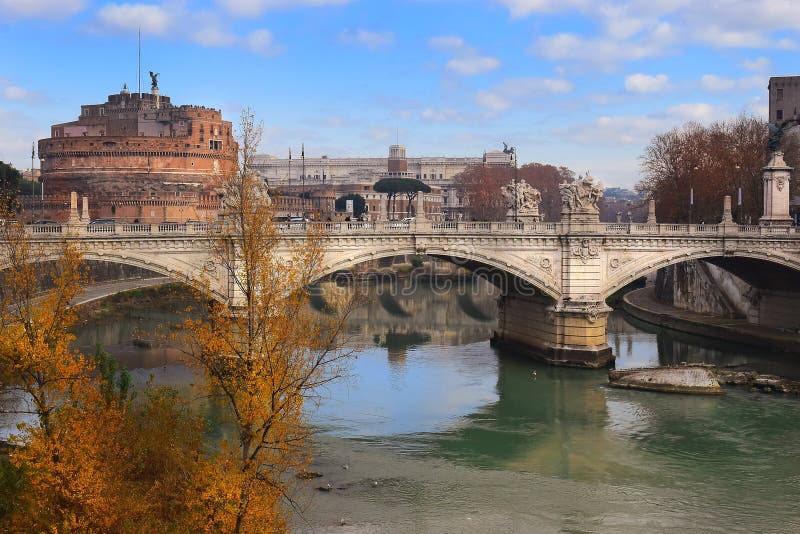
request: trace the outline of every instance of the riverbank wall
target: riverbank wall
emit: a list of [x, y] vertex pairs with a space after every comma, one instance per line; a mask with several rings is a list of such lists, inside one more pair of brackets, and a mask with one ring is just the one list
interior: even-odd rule
[[798, 280], [797, 275], [772, 265], [740, 263], [728, 265], [735, 273], [710, 261], [694, 260], [681, 263], [659, 270], [654, 281], [655, 298], [660, 302], [680, 309], [727, 319], [742, 319], [751, 324], [785, 331], [800, 332], [800, 291], [796, 291]]
[[751, 323], [745, 318], [718, 317], [707, 313], [702, 313], [680, 308], [661, 302], [656, 295], [656, 287], [651, 286], [630, 292], [622, 298], [622, 306], [625, 312], [642, 321], [675, 330], [700, 336], [718, 339], [750, 346], [790, 353], [800, 353], [800, 334]]

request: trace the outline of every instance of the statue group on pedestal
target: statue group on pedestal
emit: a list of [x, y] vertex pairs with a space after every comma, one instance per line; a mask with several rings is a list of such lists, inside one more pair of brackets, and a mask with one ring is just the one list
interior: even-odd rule
[[559, 184], [559, 189], [562, 199], [562, 207], [565, 212], [599, 212], [597, 204], [599, 200], [603, 195], [603, 185], [594, 183], [594, 178], [587, 174], [584, 176], [579, 176], [576, 181]]
[[518, 218], [536, 221], [540, 220], [539, 205], [541, 202], [541, 194], [526, 181], [514, 180], [507, 185], [501, 187], [501, 191], [508, 211], [509, 218], [517, 217]]

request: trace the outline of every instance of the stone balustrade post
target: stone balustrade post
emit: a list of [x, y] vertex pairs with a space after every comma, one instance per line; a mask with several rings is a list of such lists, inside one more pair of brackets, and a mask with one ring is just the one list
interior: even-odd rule
[[654, 199], [650, 199], [648, 203], [648, 213], [646, 223], [649, 225], [653, 225], [657, 224], [656, 214], [655, 209], [656, 208]]
[[759, 221], [760, 226], [791, 226], [793, 221], [789, 212], [790, 188], [790, 181], [792, 168], [785, 164], [782, 151], [777, 151], [772, 154], [769, 164], [763, 168], [763, 214]]

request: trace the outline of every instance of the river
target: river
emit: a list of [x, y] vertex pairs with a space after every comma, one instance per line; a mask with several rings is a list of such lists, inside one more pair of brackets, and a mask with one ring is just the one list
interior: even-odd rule
[[[466, 284], [444, 291], [425, 285], [413, 289], [375, 287], [369, 300], [351, 317], [349, 335], [361, 353], [351, 363], [348, 377], [321, 392], [321, 401], [309, 414], [318, 431], [314, 469], [324, 477], [297, 483], [296, 498], [305, 512], [291, 521], [296, 532], [754, 532], [800, 532], [800, 399], [729, 388], [718, 398], [608, 389], [606, 372], [550, 367], [488, 344], [496, 316], [492, 285]], [[800, 365], [788, 358], [673, 333], [633, 322], [615, 311], [609, 321], [609, 341], [617, 357], [617, 368], [698, 360], [794, 376], [800, 375]], [[136, 311], [125, 317], [80, 328], [78, 342], [87, 349], [99, 340], [131, 370], [138, 384], [151, 378], [183, 388], [197, 380], [174, 349], [134, 347], [132, 340], [163, 322], [175, 321], [175, 314]], [[330, 484], [330, 492], [315, 489]]]

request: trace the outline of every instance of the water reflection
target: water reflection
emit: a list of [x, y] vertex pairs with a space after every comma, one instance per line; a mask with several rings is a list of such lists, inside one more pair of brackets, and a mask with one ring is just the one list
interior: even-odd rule
[[[650, 499], [653, 487], [663, 491], [658, 501], [646, 502], [661, 525], [715, 525], [720, 529], [792, 531], [799, 527], [795, 505], [800, 496], [800, 467], [795, 450], [800, 438], [800, 401], [728, 388], [723, 398], [669, 395], [606, 388], [606, 372], [549, 367], [488, 344], [496, 315], [495, 295], [479, 282], [448, 293], [422, 286], [411, 292], [407, 286], [373, 286], [367, 302], [353, 313], [347, 330], [353, 344], [361, 348], [347, 379], [320, 392], [323, 399], [311, 419], [327, 438], [353, 448], [367, 442], [375, 449], [399, 452], [424, 466], [435, 459], [468, 470], [463, 482], [491, 493], [499, 514], [512, 513], [502, 508], [506, 495], [528, 495], [532, 503], [544, 498], [540, 486], [519, 486], [526, 476], [543, 477], [569, 485], [548, 484], [557, 501], [570, 502], [596, 492], [620, 493], [633, 502]], [[618, 368], [685, 362], [706, 362], [780, 372], [788, 376], [799, 376], [797, 363], [774, 355], [667, 331], [633, 321], [614, 311], [609, 319], [609, 342], [617, 356]], [[169, 349], [133, 347], [131, 341], [163, 320], [178, 322], [178, 315], [141, 315], [83, 328], [77, 337], [85, 347], [101, 341], [131, 368], [139, 383], [150, 377], [187, 388], [198, 379]], [[206, 404], [200, 408], [218, 437], [225, 433], [220, 405]], [[509, 474], [494, 478], [494, 486], [483, 487], [486, 472]], [[439, 508], [449, 508], [449, 490], [440, 496]], [[577, 520], [568, 518], [553, 521], [567, 528]], [[646, 524], [634, 530], [648, 531]], [[427, 511], [434, 517], [437, 506]], [[413, 480], [402, 483], [415, 488]]]

